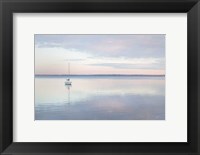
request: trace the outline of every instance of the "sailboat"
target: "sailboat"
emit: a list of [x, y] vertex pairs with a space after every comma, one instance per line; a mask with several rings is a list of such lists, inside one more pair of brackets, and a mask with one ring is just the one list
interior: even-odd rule
[[[65, 82], [65, 85], [71, 85], [72, 83], [70, 80], [70, 78], [67, 78]], [[68, 63], [68, 76], [70, 76], [70, 63]]]

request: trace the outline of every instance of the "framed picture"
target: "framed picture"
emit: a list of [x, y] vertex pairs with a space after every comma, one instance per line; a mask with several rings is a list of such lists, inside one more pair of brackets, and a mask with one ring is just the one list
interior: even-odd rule
[[178, 1], [162, 0], [153, 1], [117, 0], [102, 1], [96, 0], [92, 1], [46, 0], [39, 1], [35, 0], [0, 0], [0, 7], [0, 35], [1, 71], [0, 76], [1, 94], [1, 111], [0, 146], [2, 154], [76, 154], [94, 153], [103, 154], [124, 154], [128, 153], [135, 154], [200, 154], [199, 134], [199, 114], [200, 110], [198, 100], [199, 87], [198, 80], [199, 74], [198, 62], [200, 58], [198, 54], [199, 48], [199, 15], [200, 4], [198, 0], [190, 1], [182, 0]]
[[35, 94], [35, 121], [40, 120], [165, 120], [165, 60], [164, 56], [165, 48], [165, 34], [35, 34]]

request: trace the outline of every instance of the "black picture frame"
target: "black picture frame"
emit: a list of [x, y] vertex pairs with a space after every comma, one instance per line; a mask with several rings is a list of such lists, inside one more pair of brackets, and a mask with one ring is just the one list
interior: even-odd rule
[[[200, 4], [199, 0], [0, 0], [0, 79], [0, 150], [1, 154], [82, 154], [104, 154], [102, 155], [111, 154], [132, 154], [136, 155], [151, 154], [177, 154], [185, 155], [200, 154], [200, 106], [199, 102], [200, 96], [200, 83], [199, 79], [200, 75], [200, 38]], [[187, 13], [187, 22], [188, 26], [187, 33], [188, 37], [187, 40], [188, 44], [187, 53], [187, 66], [188, 72], [187, 76], [188, 106], [188, 142], [184, 143], [173, 143], [169, 142], [157, 143], [96, 143], [57, 143], [53, 142], [49, 143], [35, 143], [31, 142], [27, 143], [21, 142], [13, 142], [13, 13], [50, 13], [48, 12], [55, 13], [78, 12], [110, 12], [114, 13], [118, 12], [123, 13], [123, 12], [160, 13]]]

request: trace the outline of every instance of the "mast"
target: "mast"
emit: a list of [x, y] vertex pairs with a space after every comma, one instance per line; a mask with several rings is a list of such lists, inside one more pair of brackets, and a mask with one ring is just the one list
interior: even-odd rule
[[68, 63], [68, 74], [70, 77], [70, 63]]

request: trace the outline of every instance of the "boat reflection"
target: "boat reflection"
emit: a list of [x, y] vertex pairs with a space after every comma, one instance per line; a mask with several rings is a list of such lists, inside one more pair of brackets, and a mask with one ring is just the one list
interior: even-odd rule
[[65, 86], [67, 89], [67, 95], [68, 95], [67, 99], [68, 99], [66, 103], [69, 104], [70, 104], [70, 88], [73, 86], [71, 85], [65, 85]]

